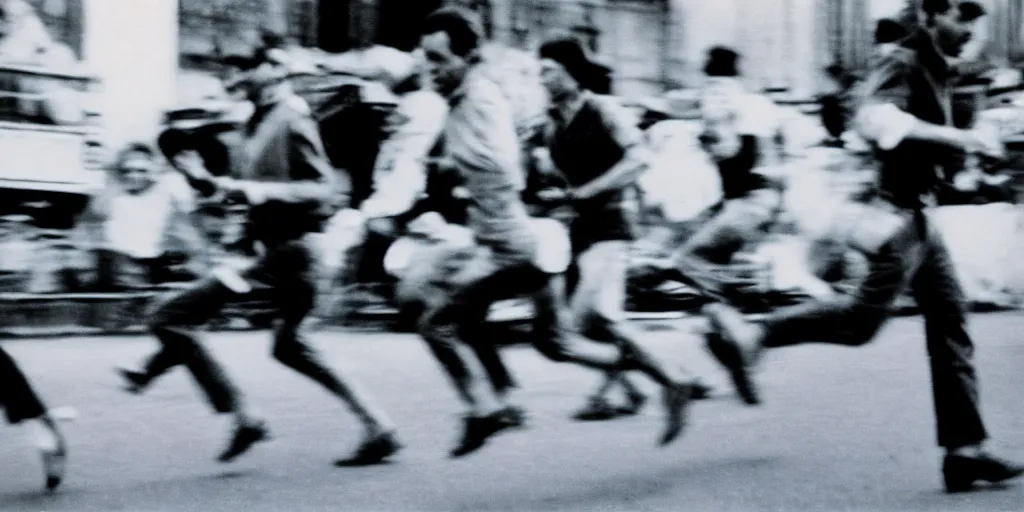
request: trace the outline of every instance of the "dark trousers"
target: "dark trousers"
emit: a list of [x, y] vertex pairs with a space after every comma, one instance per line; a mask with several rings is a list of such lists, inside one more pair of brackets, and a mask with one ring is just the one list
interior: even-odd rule
[[[279, 320], [274, 333], [273, 356], [282, 363], [307, 376], [332, 391], [342, 393], [346, 388], [323, 362], [317, 352], [300, 333], [300, 326], [314, 306], [317, 289], [314, 254], [306, 240], [294, 240], [271, 246], [253, 268], [242, 274], [255, 290], [266, 294], [276, 309]], [[215, 278], [207, 278], [160, 305], [151, 316], [150, 329], [163, 346], [152, 358], [145, 368], [151, 379], [178, 365], [184, 365], [191, 373], [215, 410], [221, 413], [236, 411], [240, 395], [223, 368], [199, 342], [194, 328], [207, 322], [238, 295]]]
[[43, 416], [46, 412], [46, 408], [21, 370], [16, 363], [0, 345], [0, 408], [4, 409], [9, 424], [16, 424], [22, 421]]
[[766, 319], [765, 347], [778, 347], [813, 342], [822, 342], [852, 346], [867, 344], [886, 320], [889, 309], [901, 293], [908, 287], [923, 314], [932, 381], [939, 445], [950, 449], [980, 443], [987, 436], [979, 407], [977, 376], [972, 359], [975, 346], [966, 330], [966, 312], [963, 293], [948, 251], [938, 231], [919, 212], [912, 217], [907, 213], [907, 221], [870, 260], [868, 276], [854, 293], [830, 300], [819, 300], [779, 310]]
[[429, 305], [420, 321], [420, 333], [446, 372], [456, 384], [465, 383], [474, 378], [468, 365], [456, 348], [460, 342], [466, 344], [480, 363], [493, 390], [500, 393], [516, 388], [517, 384], [501, 357], [497, 346], [488, 336], [486, 325], [489, 309], [497, 301], [528, 294], [533, 300], [534, 310], [532, 337], [534, 347], [548, 358], [558, 362], [585, 359], [584, 355], [572, 353], [566, 339], [563, 327], [565, 319], [557, 283], [548, 275], [529, 262], [497, 264], [485, 257], [474, 258], [461, 264], [460, 275], [450, 280], [456, 282], [441, 301], [436, 301]]

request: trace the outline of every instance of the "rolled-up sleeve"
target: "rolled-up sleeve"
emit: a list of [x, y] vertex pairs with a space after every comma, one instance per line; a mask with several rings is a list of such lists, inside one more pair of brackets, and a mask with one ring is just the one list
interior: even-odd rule
[[857, 92], [859, 103], [854, 120], [854, 127], [861, 137], [876, 144], [882, 150], [891, 150], [903, 141], [918, 121], [915, 117], [907, 112], [910, 89], [907, 79], [908, 65], [894, 58], [887, 58], [874, 69], [860, 86]]

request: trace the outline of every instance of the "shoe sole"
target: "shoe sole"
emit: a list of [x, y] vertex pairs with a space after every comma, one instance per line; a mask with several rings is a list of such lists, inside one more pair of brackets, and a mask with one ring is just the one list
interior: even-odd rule
[[265, 429], [261, 431], [259, 436], [249, 441], [240, 449], [229, 454], [227, 453], [220, 455], [217, 460], [222, 463], [227, 463], [232, 462], [252, 449], [256, 445], [262, 442], [270, 441], [271, 437], [268, 431]]
[[1024, 474], [1024, 468], [1010, 473], [1002, 478], [991, 480], [980, 479], [968, 482], [958, 481], [950, 481], [954, 480], [948, 477], [944, 477], [944, 485], [946, 493], [953, 494], [971, 492], [979, 488], [977, 484], [980, 482], [992, 485], [998, 485], [1018, 478]]
[[480, 439], [477, 444], [472, 445], [468, 447], [461, 446], [450, 453], [450, 458], [459, 458], [467, 456], [478, 451], [484, 447], [489, 440], [508, 430], [525, 427], [524, 423], [515, 424], [508, 422], [499, 422], [492, 431], [487, 434]]

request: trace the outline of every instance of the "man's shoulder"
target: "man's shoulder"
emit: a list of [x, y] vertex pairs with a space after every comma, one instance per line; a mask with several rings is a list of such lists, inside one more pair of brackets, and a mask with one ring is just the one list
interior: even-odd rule
[[622, 116], [627, 112], [625, 107], [620, 99], [614, 96], [604, 95], [590, 93], [585, 96], [585, 101], [589, 104], [602, 115], [616, 119]]
[[872, 69], [873, 73], [881, 73], [892, 74], [905, 73], [918, 65], [918, 57], [917, 53], [914, 49], [900, 46], [896, 48], [888, 54], [880, 58]]
[[312, 110], [308, 103], [303, 98], [293, 95], [282, 100], [277, 104], [276, 108], [285, 119], [292, 120], [301, 120], [311, 118], [312, 114]]
[[474, 103], [483, 103], [487, 104], [498, 103], [507, 103], [507, 99], [504, 94], [499, 84], [493, 80], [478, 73], [472, 73], [467, 79], [465, 87], [465, 94], [467, 99]]

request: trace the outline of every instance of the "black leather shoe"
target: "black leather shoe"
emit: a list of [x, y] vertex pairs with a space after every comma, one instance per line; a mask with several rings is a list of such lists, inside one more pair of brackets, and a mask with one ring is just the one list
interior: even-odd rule
[[521, 426], [521, 423], [517, 425], [512, 416], [505, 409], [482, 417], [466, 417], [464, 425], [464, 431], [460, 442], [450, 453], [451, 457], [456, 458], [468, 455], [482, 448], [488, 439], [504, 430]]
[[394, 433], [388, 432], [369, 439], [364, 442], [350, 458], [336, 461], [334, 466], [343, 467], [356, 467], [380, 464], [403, 448], [402, 444], [398, 440]]
[[998, 483], [1018, 477], [1024, 474], [1024, 465], [1005, 460], [985, 453], [973, 456], [950, 454], [945, 456], [943, 467], [943, 474], [946, 491], [950, 493], [963, 492], [971, 490], [976, 482]]
[[143, 372], [121, 368], [117, 368], [116, 370], [119, 376], [121, 377], [125, 384], [124, 389], [129, 392], [135, 394], [141, 393], [149, 383], [147, 377]]
[[647, 397], [643, 394], [638, 392], [636, 393], [629, 393], [627, 396], [628, 405], [618, 408], [619, 415], [633, 416], [638, 414], [643, 408], [647, 401]]
[[573, 415], [573, 419], [580, 421], [603, 421], [613, 419], [622, 415], [625, 408], [617, 408], [611, 404], [608, 400], [602, 397], [592, 397], [584, 407]]
[[253, 425], [240, 426], [235, 429], [231, 442], [228, 447], [218, 458], [218, 462], [230, 462], [246, 452], [254, 445], [259, 442], [269, 439], [269, 431], [265, 424], [261, 422]]
[[692, 390], [690, 384], [678, 384], [664, 389], [664, 400], [667, 416], [667, 421], [666, 428], [659, 443], [663, 446], [670, 444], [681, 434], [687, 423], [687, 412], [690, 399], [692, 394]]
[[51, 492], [57, 489], [63, 481], [66, 469], [67, 450], [63, 439], [61, 439], [56, 449], [41, 452], [45, 476], [45, 486], [46, 490]]

